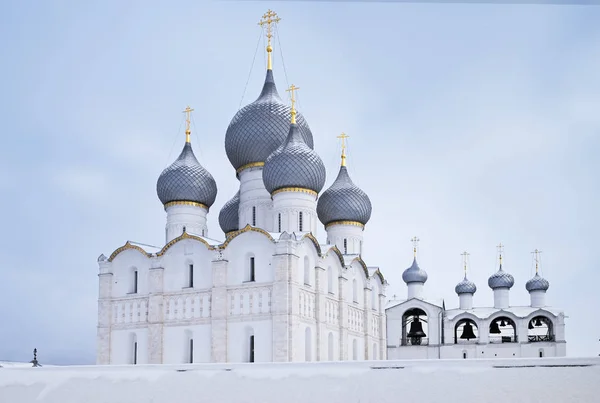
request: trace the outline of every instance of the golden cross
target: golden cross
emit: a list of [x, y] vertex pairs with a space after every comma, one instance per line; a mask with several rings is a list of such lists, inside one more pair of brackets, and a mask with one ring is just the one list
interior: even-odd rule
[[190, 127], [191, 119], [190, 121], [191, 112], [195, 110], [191, 108], [190, 108], [189, 104], [183, 112], [184, 113], [186, 113], [186, 132], [185, 130], [186, 136], [186, 142], [189, 143], [190, 141], [190, 137], [191, 131]]
[[463, 256], [463, 261], [464, 267], [465, 277], [466, 279], [467, 263], [467, 258], [470, 254], [467, 252], [465, 251], [460, 255]]
[[286, 91], [290, 92], [291, 102], [291, 123], [295, 124], [296, 122], [295, 98], [294, 93], [295, 95], [295, 91], [301, 89], [298, 87], [296, 87], [293, 83]]
[[539, 254], [543, 252], [536, 249], [530, 253], [533, 253], [534, 255], [534, 256], [536, 267], [536, 274], [538, 274], [539, 266]]
[[272, 71], [272, 58], [271, 54], [272, 50], [271, 42], [272, 34], [272, 24], [278, 23], [281, 19], [277, 15], [276, 13], [269, 9], [262, 17], [258, 25], [262, 26], [266, 25], [266, 29], [267, 31], [266, 36], [268, 40], [267, 46], [266, 51], [267, 49], [268, 56], [267, 69]]
[[416, 236], [410, 239], [413, 244], [413, 249], [414, 257], [416, 257], [417, 247], [420, 240]]
[[345, 151], [346, 149], [346, 145], [345, 140], [350, 137], [344, 133], [340, 133], [342, 134], [336, 137], [340, 139], [341, 139], [342, 145], [342, 152], [341, 157], [342, 159], [341, 166], [346, 166], [346, 155]]
[[504, 245], [500, 242], [500, 243], [501, 244], [497, 245], [497, 249], [499, 254], [499, 259], [500, 267], [502, 264], [502, 254], [504, 249]]

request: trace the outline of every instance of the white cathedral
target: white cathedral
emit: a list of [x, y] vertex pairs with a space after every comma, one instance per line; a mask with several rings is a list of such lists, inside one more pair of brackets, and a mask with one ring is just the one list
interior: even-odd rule
[[[272, 67], [272, 25], [280, 20], [270, 9], [260, 23], [266, 26], [268, 66], [260, 97], [236, 112], [225, 134], [225, 150], [239, 181], [239, 191], [221, 209], [218, 220], [226, 239], [210, 239], [206, 217], [217, 196], [215, 179], [196, 159], [190, 140], [190, 107], [187, 111], [186, 140], [180, 155], [158, 178], [157, 194], [166, 211], [165, 246], [156, 248], [128, 241], [108, 257], [100, 255], [97, 343], [97, 364], [166, 364], [212, 362], [282, 362], [395, 359], [406, 358], [475, 358], [565, 355], [563, 312], [546, 307], [544, 296], [550, 284], [538, 274], [526, 284], [532, 300], [530, 307], [510, 307], [508, 294], [515, 280], [501, 268], [488, 281], [495, 294], [493, 308], [473, 308], [472, 299], [477, 287], [466, 278], [455, 287], [460, 299], [460, 308], [447, 310], [444, 304], [422, 298], [427, 275], [416, 262], [402, 274], [408, 288], [407, 301], [386, 301], [387, 283], [378, 267], [368, 266], [362, 258], [363, 231], [371, 215], [371, 200], [349, 177], [342, 134], [341, 166], [334, 183], [322, 193], [326, 175], [324, 164], [313, 148], [313, 136], [304, 116], [295, 110], [294, 85], [290, 86], [291, 106], [283, 102], [276, 88]], [[317, 240], [319, 221], [325, 227], [326, 243]]]

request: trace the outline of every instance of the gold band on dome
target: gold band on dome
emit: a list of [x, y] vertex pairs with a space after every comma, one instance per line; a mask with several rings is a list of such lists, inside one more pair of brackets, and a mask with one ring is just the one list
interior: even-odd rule
[[303, 188], [297, 187], [285, 187], [276, 190], [270, 195], [273, 196], [277, 194], [277, 193], [286, 192], [296, 192], [305, 193], [317, 197], [318, 193], [310, 189]]
[[265, 163], [263, 162], [253, 162], [244, 165], [237, 169], [236, 172], [238, 174], [242, 171], [249, 168], [259, 167], [263, 167]]
[[181, 205], [198, 207], [206, 209], [208, 212], [209, 208], [209, 207], [204, 204], [196, 202], [188, 201], [173, 201], [165, 204], [164, 207], [166, 209], [169, 207], [176, 205]]
[[325, 229], [327, 229], [332, 226], [337, 225], [345, 225], [356, 226], [361, 228], [364, 229], [365, 225], [357, 221], [335, 221], [328, 223], [325, 227]]

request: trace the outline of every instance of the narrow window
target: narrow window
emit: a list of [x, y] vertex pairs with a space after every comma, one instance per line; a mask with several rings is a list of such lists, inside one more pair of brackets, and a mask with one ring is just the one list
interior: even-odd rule
[[467, 353], [465, 352], [463, 352], [463, 359], [466, 359], [467, 357]]
[[539, 353], [539, 357], [542, 358], [543, 358], [543, 350], [540, 350]]
[[278, 216], [278, 232], [281, 232], [281, 213], [279, 213]]
[[255, 259], [254, 257], [250, 257], [250, 276], [249, 281], [255, 281]]
[[193, 264], [190, 264], [189, 267], [189, 280], [188, 287], [193, 288], [194, 286], [194, 268]]
[[255, 226], [256, 226], [256, 208], [254, 205], [252, 208], [252, 225]]
[[193, 339], [190, 339], [189, 342], [189, 363], [193, 363], [194, 362], [193, 347]]
[[302, 232], [303, 232], [303, 213], [301, 212], [299, 212], [299, 231]]
[[135, 341], [133, 347], [133, 363], [134, 365], [137, 364], [138, 345], [137, 341]]
[[186, 226], [183, 226], [183, 231], [181, 232], [185, 233], [186, 231]]
[[138, 291], [138, 272], [136, 269], [133, 273], [133, 293], [137, 293]]
[[202, 229], [202, 235], [204, 238], [205, 234], [205, 229]]
[[250, 337], [249, 362], [253, 363], [255, 358], [254, 355], [254, 335], [250, 336]]
[[343, 242], [344, 254], [347, 254], [347, 239], [344, 239]]

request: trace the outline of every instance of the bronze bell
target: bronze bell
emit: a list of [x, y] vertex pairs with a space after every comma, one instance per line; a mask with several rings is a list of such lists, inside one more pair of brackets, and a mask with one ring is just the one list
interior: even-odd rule
[[417, 337], [419, 338], [427, 336], [426, 335], [422, 329], [422, 325], [418, 318], [419, 317], [414, 317], [414, 318], [411, 324], [409, 332], [406, 336], [410, 338]]
[[500, 334], [501, 332], [501, 330], [500, 330], [497, 322], [492, 322], [492, 324], [490, 326], [490, 334]]
[[536, 320], [535, 325], [537, 327], [542, 326], [542, 324], [540, 319], [539, 316]]
[[530, 321], [528, 325], [528, 328], [529, 330], [534, 329], [533, 321]]
[[500, 325], [500, 327], [502, 327], [506, 326], [506, 324], [504, 320], [505, 319], [502, 319]]
[[466, 322], [463, 328], [463, 331], [461, 336], [459, 337], [462, 339], [470, 340], [471, 339], [475, 339], [476, 337], [473, 331], [473, 328], [471, 323], [470, 322]]

